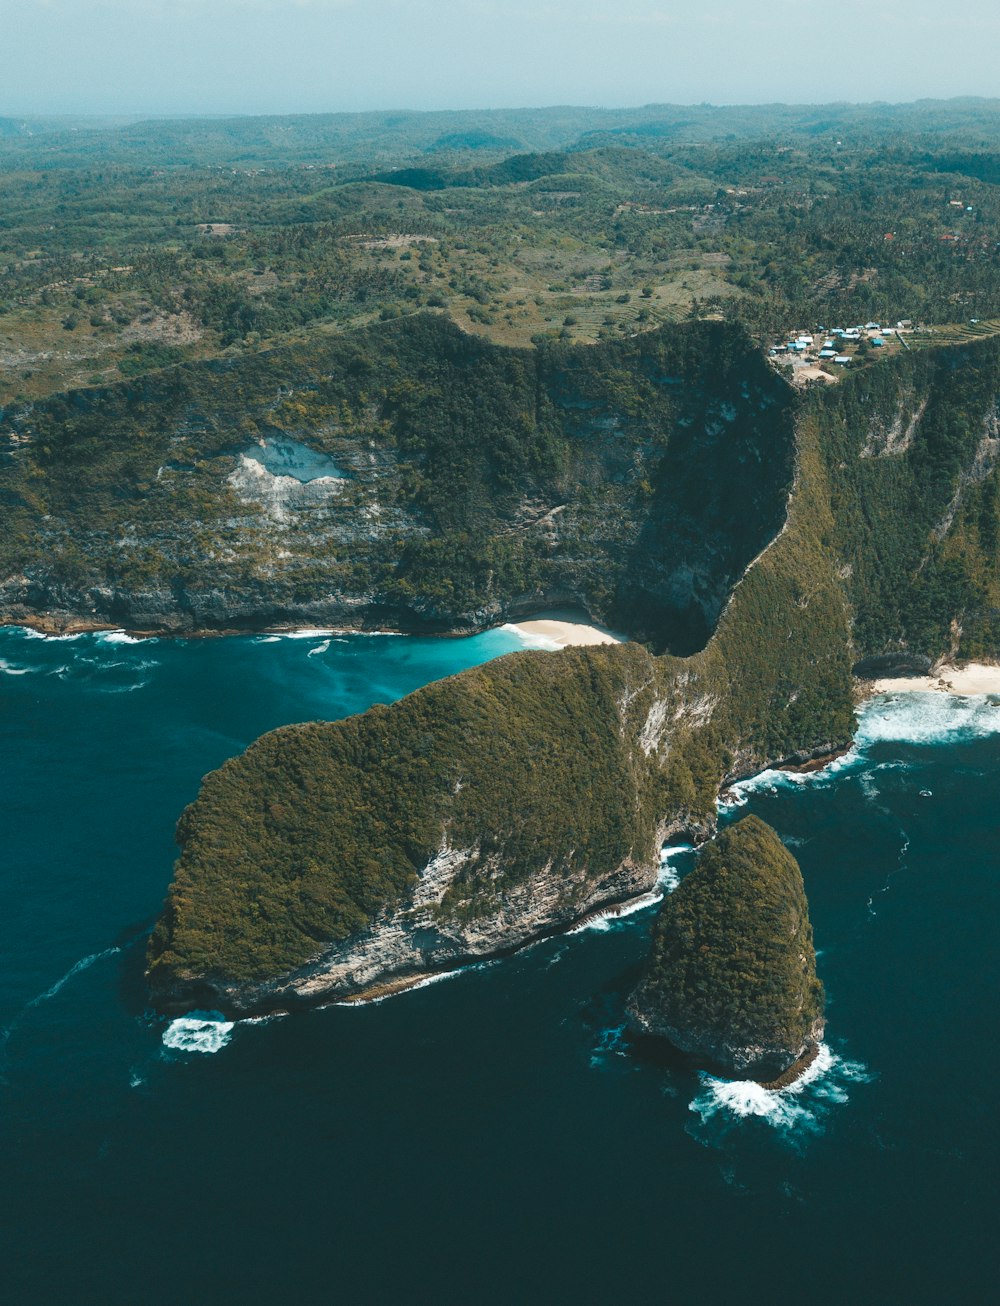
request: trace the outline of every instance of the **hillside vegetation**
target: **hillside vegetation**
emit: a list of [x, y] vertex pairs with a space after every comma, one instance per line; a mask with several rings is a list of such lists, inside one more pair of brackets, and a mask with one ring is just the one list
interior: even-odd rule
[[[481, 627], [548, 600], [570, 601], [660, 647], [686, 654], [704, 645], [736, 577], [780, 527], [794, 457], [791, 394], [738, 330], [719, 323], [695, 323], [607, 345], [508, 350], [469, 337], [430, 314], [302, 349], [288, 348], [226, 364], [194, 364], [104, 390], [55, 397], [0, 418], [8, 452], [0, 472], [0, 605], [12, 617], [51, 613], [142, 628], [252, 627], [281, 621], [389, 624], [440, 630]], [[260, 484], [236, 485], [241, 460], [269, 438], [292, 440], [333, 458], [346, 477], [326, 499], [277, 511]]]
[[[997, 556], [983, 527], [983, 503], [995, 490], [991, 420], [1000, 386], [999, 346], [987, 340], [949, 356], [901, 358], [799, 402], [793, 486], [783, 527], [735, 585], [706, 647], [686, 658], [654, 655], [637, 645], [510, 656], [348, 721], [291, 728], [266, 737], [212, 776], [180, 824], [182, 852], [168, 908], [151, 950], [153, 988], [175, 994], [191, 983], [252, 983], [317, 961], [325, 945], [405, 911], [424, 870], [444, 846], [474, 850], [436, 909], [438, 924], [457, 931], [492, 917], [517, 886], [564, 882], [569, 920], [575, 895], [618, 864], [654, 865], [656, 843], [665, 832], [686, 830], [700, 837], [713, 827], [715, 794], [723, 780], [780, 759], [802, 759], [846, 744], [853, 730], [852, 665], [860, 654], [931, 659], [948, 636], [998, 654], [987, 604]], [[927, 569], [944, 577], [929, 625], [884, 597], [905, 583], [917, 590]], [[743, 463], [715, 463], [715, 477], [742, 483]], [[952, 407], [964, 374], [971, 377], [958, 410]]]
[[370, 114], [168, 122], [8, 123], [0, 138], [4, 208], [0, 231], [0, 404], [30, 402], [57, 391], [98, 386], [196, 359], [240, 357], [432, 308], [468, 331], [508, 345], [558, 339], [590, 342], [622, 338], [691, 316], [711, 314], [746, 323], [759, 337], [825, 322], [905, 319], [954, 327], [1000, 315], [998, 102], [969, 100], [901, 106], [649, 106], [636, 110], [551, 109], [486, 113]]
[[666, 900], [654, 927], [644, 977], [628, 1003], [633, 1026], [642, 1034], [663, 1036], [680, 1049], [731, 1074], [772, 1080], [786, 1071], [821, 1035], [825, 992], [816, 974], [814, 945], [802, 877], [797, 862], [772, 829], [753, 815], [722, 831], [704, 847], [696, 867]]

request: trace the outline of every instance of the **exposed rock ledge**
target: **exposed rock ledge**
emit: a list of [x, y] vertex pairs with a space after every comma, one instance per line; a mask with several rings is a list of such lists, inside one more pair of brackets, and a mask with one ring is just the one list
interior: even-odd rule
[[410, 987], [425, 977], [466, 964], [509, 954], [550, 935], [564, 931], [591, 914], [649, 893], [656, 884], [658, 864], [641, 865], [628, 859], [612, 872], [590, 882], [582, 871], [569, 876], [540, 874], [506, 893], [470, 922], [438, 921], [435, 911], [454, 879], [475, 850], [452, 849], [445, 843], [422, 873], [407, 902], [380, 915], [367, 930], [323, 950], [314, 961], [282, 977], [255, 983], [174, 976], [168, 983], [154, 982], [153, 997], [158, 1011], [171, 1015], [208, 1005], [232, 1018], [344, 1000], [383, 996]]

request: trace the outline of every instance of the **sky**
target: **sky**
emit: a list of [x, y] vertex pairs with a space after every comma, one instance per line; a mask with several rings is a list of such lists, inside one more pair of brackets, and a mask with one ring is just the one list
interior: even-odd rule
[[1000, 96], [1000, 3], [989, 0], [697, 0], [276, 0], [0, 0], [0, 114], [251, 114], [383, 109], [493, 108], [560, 104], [630, 106], [653, 102], [734, 104], [770, 102], [893, 101], [972, 95]]

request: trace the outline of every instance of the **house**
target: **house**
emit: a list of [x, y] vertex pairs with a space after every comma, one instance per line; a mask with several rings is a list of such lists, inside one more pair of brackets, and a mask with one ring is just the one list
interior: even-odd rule
[[873, 331], [877, 333], [881, 330], [880, 324], [876, 322], [869, 322], [865, 324], [864, 330], [869, 332]]
[[825, 348], [821, 349], [818, 356], [822, 359], [835, 357], [837, 351], [833, 348]]
[[883, 347], [885, 344], [885, 340], [880, 336], [873, 336], [870, 341], [871, 347]]
[[845, 365], [849, 364], [851, 361], [851, 356], [847, 355], [836, 355], [833, 360], [836, 364]]

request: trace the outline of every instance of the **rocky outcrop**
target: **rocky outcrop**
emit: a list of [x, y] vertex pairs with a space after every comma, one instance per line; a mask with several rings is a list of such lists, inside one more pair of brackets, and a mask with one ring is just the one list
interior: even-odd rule
[[811, 1051], [823, 1034], [823, 988], [816, 975], [813, 940], [801, 874], [796, 861], [766, 824], [752, 815], [717, 836], [706, 847], [696, 868], [665, 901], [653, 933], [646, 973], [628, 1004], [631, 1023], [636, 1034], [665, 1039], [703, 1064], [733, 1076], [775, 1082]]
[[[485, 913], [464, 921], [438, 914], [443, 900], [462, 869], [479, 858], [478, 849], [451, 849], [444, 841], [439, 852], [423, 869], [410, 895], [399, 907], [383, 910], [367, 929], [325, 949], [315, 960], [288, 974], [261, 981], [236, 982], [219, 977], [172, 974], [166, 982], [154, 984], [157, 1008], [170, 1015], [207, 1005], [234, 1017], [339, 1001], [397, 990], [423, 977], [482, 960], [508, 954], [536, 940], [565, 929], [594, 912], [621, 904], [652, 890], [659, 869], [655, 859], [643, 864], [628, 859], [609, 872], [591, 876], [581, 869], [567, 876], [548, 863], [527, 882], [513, 887]], [[479, 871], [489, 877], [488, 865]]]

